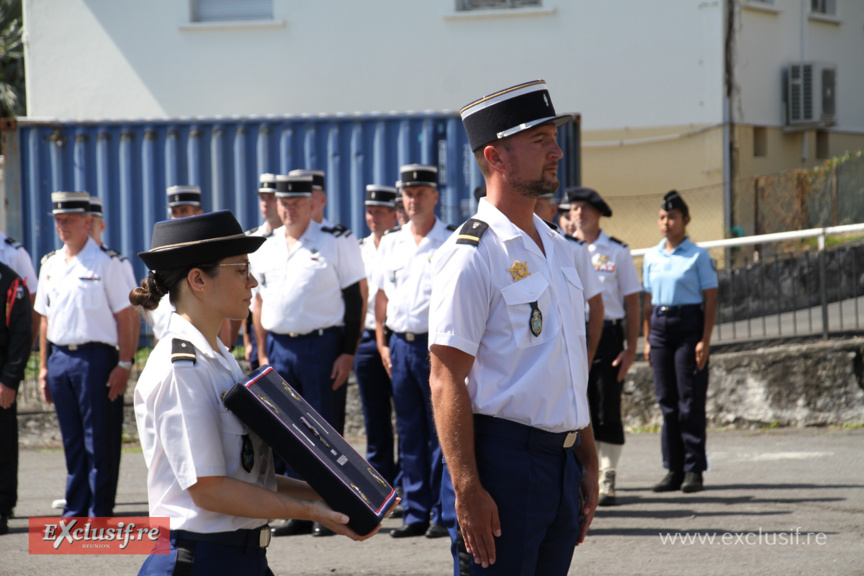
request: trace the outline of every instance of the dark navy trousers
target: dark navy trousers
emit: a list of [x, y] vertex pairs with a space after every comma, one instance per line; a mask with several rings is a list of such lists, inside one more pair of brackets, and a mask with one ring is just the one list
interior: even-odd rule
[[673, 316], [659, 316], [653, 312], [649, 337], [651, 361], [653, 369], [656, 395], [663, 417], [663, 426], [661, 435], [663, 464], [670, 471], [700, 472], [707, 469], [706, 446], [706, 417], [705, 410], [709, 363], [701, 370], [696, 369], [695, 346], [701, 340], [704, 326], [704, 314], [700, 309]]
[[153, 554], [147, 557], [139, 572], [139, 576], [233, 576], [237, 575], [250, 576], [273, 576], [273, 572], [269, 569], [266, 556], [266, 548], [229, 546], [207, 542], [199, 542], [181, 541], [178, 550], [178, 541], [172, 530], [169, 554]]
[[366, 458], [388, 483], [393, 484], [397, 474], [397, 464], [394, 453], [394, 433], [392, 424], [393, 392], [391, 381], [387, 373], [378, 350], [374, 331], [365, 330], [355, 356], [354, 369], [361, 399], [367, 440]]
[[118, 363], [118, 351], [109, 345], [93, 345], [73, 351], [55, 345], [48, 361], [48, 385], [55, 407], [62, 436], [67, 470], [66, 501], [63, 516], [103, 517], [112, 515], [119, 473], [122, 433], [123, 397], [109, 402], [107, 385], [109, 374]]
[[[475, 450], [480, 481], [497, 505], [502, 534], [495, 539], [496, 563], [485, 569], [470, 558], [471, 575], [564, 576], [568, 573], [579, 533], [579, 495], [582, 479], [582, 467], [573, 449], [562, 448], [561, 435], [556, 436], [527, 426], [503, 419], [475, 416]], [[445, 462], [442, 484], [442, 513], [451, 538], [451, 550], [454, 560], [454, 576], [460, 576], [457, 542], [457, 525], [453, 484]], [[557, 440], [549, 441], [553, 435]]]
[[409, 342], [403, 335], [393, 334], [390, 339], [391, 368], [397, 427], [399, 437], [404, 497], [402, 504], [405, 509], [402, 521], [406, 524], [430, 522], [441, 525], [441, 479], [443, 470], [441, 451], [433, 418], [429, 380], [430, 374], [430, 364], [428, 350], [428, 336], [422, 335], [416, 336], [414, 342]]
[[605, 324], [589, 374], [587, 390], [590, 411], [595, 440], [620, 445], [624, 444], [624, 431], [621, 416], [621, 397], [623, 382], [618, 380], [619, 367], [613, 366], [613, 362], [624, 348], [623, 326], [620, 322], [614, 325], [611, 323]]
[[[317, 331], [310, 334], [296, 337], [281, 334], [267, 333], [267, 355], [272, 367], [332, 426], [335, 422], [335, 397], [330, 376], [335, 362], [341, 352], [341, 329], [337, 327], [324, 329], [320, 335]], [[277, 473], [284, 474], [287, 470], [284, 461], [274, 453], [274, 468]]]
[[10, 516], [17, 502], [18, 470], [19, 453], [18, 440], [17, 405], [17, 400], [7, 409], [0, 407], [0, 514]]

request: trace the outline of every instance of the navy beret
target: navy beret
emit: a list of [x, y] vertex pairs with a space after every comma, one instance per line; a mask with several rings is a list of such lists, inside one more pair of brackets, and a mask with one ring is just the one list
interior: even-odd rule
[[570, 204], [580, 201], [586, 202], [598, 211], [603, 216], [608, 217], [612, 217], [612, 212], [609, 206], [595, 190], [585, 187], [576, 187], [567, 189], [566, 193], [567, 199]]

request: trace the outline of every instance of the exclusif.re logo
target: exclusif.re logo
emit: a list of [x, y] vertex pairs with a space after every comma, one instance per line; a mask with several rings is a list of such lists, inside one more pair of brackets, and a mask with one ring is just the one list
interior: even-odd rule
[[168, 554], [170, 550], [170, 525], [168, 517], [98, 517], [94, 518], [74, 517], [30, 517], [29, 522], [29, 554]]

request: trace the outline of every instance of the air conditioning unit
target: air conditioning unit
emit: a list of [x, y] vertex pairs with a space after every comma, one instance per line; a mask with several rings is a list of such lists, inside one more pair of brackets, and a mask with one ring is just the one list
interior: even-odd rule
[[807, 62], [790, 64], [786, 72], [785, 82], [786, 110], [786, 122], [788, 126], [803, 125], [831, 125], [835, 123], [836, 105], [836, 65]]

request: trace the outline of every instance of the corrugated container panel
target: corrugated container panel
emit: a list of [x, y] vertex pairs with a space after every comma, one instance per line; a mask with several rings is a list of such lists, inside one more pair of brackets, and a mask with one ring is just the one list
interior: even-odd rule
[[[482, 180], [458, 115], [454, 113], [399, 114], [240, 118], [210, 118], [82, 122], [18, 120], [14, 128], [17, 147], [7, 145], [7, 171], [18, 175], [7, 180], [7, 198], [11, 206], [20, 201], [20, 210], [10, 210], [10, 232], [20, 232], [19, 237], [38, 264], [40, 256], [60, 246], [52, 220], [50, 194], [55, 191], [86, 191], [102, 197], [107, 225], [104, 243], [130, 257], [140, 278], [147, 273], [135, 254], [150, 247], [152, 224], [167, 217], [165, 188], [177, 184], [201, 185], [204, 211], [230, 209], [246, 229], [259, 225], [260, 217], [256, 193], [259, 175], [264, 172], [285, 173], [298, 167], [326, 171], [328, 200], [326, 217], [350, 227], [359, 238], [367, 234], [362, 201], [367, 183], [391, 185], [399, 178], [398, 166], [412, 162], [438, 165], [440, 185], [439, 216], [448, 223], [459, 224], [472, 214], [476, 206], [471, 192]], [[566, 155], [559, 172], [563, 187], [579, 183], [579, 122], [559, 130], [559, 141]]]

